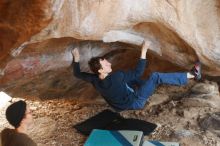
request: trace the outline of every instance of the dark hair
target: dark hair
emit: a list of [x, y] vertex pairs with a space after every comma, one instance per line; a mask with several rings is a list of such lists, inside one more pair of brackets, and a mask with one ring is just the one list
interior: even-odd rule
[[91, 70], [93, 72], [96, 74], [99, 74], [98, 70], [102, 68], [101, 63], [100, 65], [100, 60], [104, 60], [106, 58], [102, 57], [94, 57], [90, 59], [89, 63], [88, 63]]

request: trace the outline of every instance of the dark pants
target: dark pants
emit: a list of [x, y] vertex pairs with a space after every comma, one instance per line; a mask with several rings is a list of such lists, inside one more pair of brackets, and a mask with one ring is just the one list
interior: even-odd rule
[[175, 85], [181, 86], [182, 85], [186, 85], [188, 80], [187, 77], [187, 73], [163, 73], [155, 72], [153, 73], [152, 73], [148, 80], [142, 80], [138, 79], [134, 81], [130, 81], [128, 84], [131, 88], [134, 83], [137, 87], [134, 91], [138, 98], [135, 100], [130, 109], [142, 109], [145, 105], [145, 104], [149, 97], [150, 96], [152, 95], [158, 85], [162, 84]]

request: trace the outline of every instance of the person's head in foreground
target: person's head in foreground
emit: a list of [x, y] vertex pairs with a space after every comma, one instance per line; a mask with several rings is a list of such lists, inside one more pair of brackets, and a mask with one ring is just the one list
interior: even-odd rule
[[19, 133], [19, 129], [23, 130], [22, 129], [27, 127], [28, 126], [32, 123], [32, 115], [30, 110], [25, 101], [19, 100], [21, 101], [18, 101], [10, 105], [6, 110], [6, 118], [11, 125], [16, 129], [18, 130]]
[[6, 110], [6, 118], [9, 123], [15, 128], [13, 129], [5, 128], [1, 133], [1, 138], [2, 146], [24, 146], [22, 145], [29, 146], [37, 146], [37, 144], [26, 134], [28, 129], [28, 128], [32, 122], [32, 115], [30, 110], [25, 101], [20, 100], [11, 104]]

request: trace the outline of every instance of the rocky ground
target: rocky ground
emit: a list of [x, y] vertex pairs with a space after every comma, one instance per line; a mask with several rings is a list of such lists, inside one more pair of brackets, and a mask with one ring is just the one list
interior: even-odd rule
[[[189, 85], [184, 87], [164, 86], [159, 87], [155, 93], [155, 94], [150, 97], [150, 100], [143, 110], [134, 110], [121, 112], [121, 116], [136, 118], [160, 124], [161, 126], [152, 134], [143, 138], [145, 139], [167, 141], [174, 141], [178, 142], [183, 146], [220, 146], [219, 129], [220, 131], [220, 114], [218, 113], [219, 109], [220, 100], [218, 85], [213, 82], [205, 81], [198, 83], [191, 81]], [[37, 142], [39, 146], [82, 146], [87, 137], [84, 136], [75, 130], [72, 126], [98, 113], [107, 108], [111, 108], [99, 97], [92, 99], [68, 98], [58, 98], [45, 100], [37, 99], [33, 97], [33, 98], [26, 99], [30, 106], [33, 112], [34, 122], [30, 129], [30, 136]], [[0, 131], [5, 127], [10, 127], [6, 122], [4, 113], [6, 108], [8, 104], [1, 108], [0, 119]], [[19, 100], [19, 98], [13, 98], [12, 101]]]

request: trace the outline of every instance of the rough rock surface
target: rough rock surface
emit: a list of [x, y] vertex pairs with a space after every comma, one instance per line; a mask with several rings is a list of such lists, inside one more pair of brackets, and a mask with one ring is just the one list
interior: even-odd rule
[[11, 1], [2, 1], [0, 4], [1, 19], [0, 26], [1, 67], [2, 73], [7, 62], [13, 56], [17, 56], [27, 44], [35, 42], [42, 42], [48, 39], [56, 38], [71, 37], [82, 40], [89, 40], [120, 41], [135, 44], [140, 44], [143, 38], [152, 41], [151, 49], [158, 53], [171, 62], [189, 69], [191, 63], [198, 59], [204, 64], [204, 73], [214, 76], [219, 76], [220, 72], [220, 65], [219, 58], [220, 54], [219, 47], [219, 27], [220, 23], [219, 18], [219, 0], [206, 1], [202, 0], [187, 0], [189, 1], [181, 0], [177, 1], [171, 0], [160, 1], [150, 0], [141, 0], [137, 1], [129, 0], [102, 0], [96, 1], [78, 0], [70, 1], [72, 0], [63, 1], [55, 0], [51, 1], [49, 0], [41, 1], [32, 0], [28, 1], [18, 1], [15, 3]]
[[189, 98], [183, 100], [183, 104], [186, 106], [196, 106], [205, 107], [220, 108], [220, 103], [219, 88], [217, 84], [213, 82], [210, 82], [206, 81], [206, 83], [200, 83], [192, 87], [191, 93], [189, 97]]
[[220, 113], [218, 112], [214, 113], [211, 113], [207, 114], [204, 118], [200, 120], [200, 125], [203, 129], [207, 131], [211, 131], [211, 132], [216, 134], [216, 135], [220, 136], [220, 130], [219, 132], [220, 128]]

